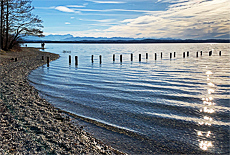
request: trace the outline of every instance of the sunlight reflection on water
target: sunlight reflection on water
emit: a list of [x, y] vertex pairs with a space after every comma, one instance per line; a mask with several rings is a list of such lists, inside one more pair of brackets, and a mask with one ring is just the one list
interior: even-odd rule
[[[217, 105], [213, 102], [212, 102], [214, 98], [213, 92], [214, 94], [215, 90], [213, 89], [215, 86], [216, 85], [212, 82], [211, 81], [211, 75], [213, 75], [213, 72], [209, 70], [206, 72], [207, 78], [207, 96], [204, 98], [202, 98], [203, 102], [204, 108], [200, 110], [201, 114], [202, 112], [203, 118], [205, 121], [203, 122], [199, 122], [199, 125], [211, 126], [214, 118], [206, 114], [211, 114], [215, 113], [215, 105]], [[203, 150], [213, 149], [215, 141], [215, 134], [208, 130], [205, 131], [199, 131], [197, 132], [199, 144], [199, 147]]]

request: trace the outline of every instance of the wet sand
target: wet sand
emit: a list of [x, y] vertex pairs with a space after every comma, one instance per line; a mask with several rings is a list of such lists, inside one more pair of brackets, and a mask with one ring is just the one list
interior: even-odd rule
[[[38, 67], [43, 65], [46, 63], [46, 57], [49, 56], [51, 61], [58, 59], [59, 55], [49, 53], [45, 52], [41, 52], [37, 49], [33, 48], [22, 48], [22, 51], [18, 52], [8, 52], [0, 51], [0, 84], [1, 82], [0, 98], [0, 154], [124, 154], [117, 150], [116, 150], [91, 136], [90, 134], [84, 131], [83, 127], [79, 126], [74, 118], [70, 117], [40, 97], [37, 90], [29, 84], [27, 77], [30, 72]], [[41, 60], [44, 55], [45, 60]]]

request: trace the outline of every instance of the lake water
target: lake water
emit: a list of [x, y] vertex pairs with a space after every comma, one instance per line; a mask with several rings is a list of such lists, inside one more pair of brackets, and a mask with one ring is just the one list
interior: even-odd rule
[[[90, 128], [94, 134], [114, 147], [131, 154], [176, 153], [229, 153], [230, 145], [229, 141], [230, 137], [230, 123], [229, 119], [230, 113], [230, 44], [214, 44], [208, 44], [46, 44], [44, 51], [56, 53], [60, 55], [59, 59], [50, 63], [50, 68], [45, 65], [31, 72], [29, 76], [30, 81], [39, 91], [41, 96], [45, 98], [57, 107], [81, 117], [91, 120], [96, 124], [98, 123], [106, 128], [94, 126], [92, 123]], [[40, 47], [40, 44], [27, 44], [31, 47]], [[74, 56], [78, 56], [78, 64], [76, 67]], [[72, 55], [72, 63], [69, 65], [69, 55]], [[102, 64], [99, 63], [99, 55], [102, 55]], [[91, 55], [94, 55], [94, 63], [91, 62]], [[209, 56], [209, 51], [213, 52], [212, 56]], [[133, 55], [133, 61], [131, 61], [131, 52]], [[115, 54], [115, 60], [113, 63], [113, 54]], [[183, 52], [186, 52], [185, 57], [183, 59]], [[141, 54], [141, 61], [139, 61], [139, 54]], [[120, 62], [120, 55], [122, 55], [122, 62]], [[155, 61], [155, 52], [158, 58]], [[219, 51], [222, 51], [221, 56], [219, 56]], [[148, 59], [146, 59], [146, 53], [148, 53]], [[170, 53], [172, 53], [172, 57], [170, 60]], [[189, 56], [186, 54], [189, 50]], [[174, 51], [176, 54], [174, 58]]]

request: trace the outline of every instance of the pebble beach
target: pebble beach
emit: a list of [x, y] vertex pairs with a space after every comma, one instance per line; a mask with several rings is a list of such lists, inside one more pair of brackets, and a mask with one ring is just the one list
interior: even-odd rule
[[65, 114], [48, 102], [40, 97], [38, 91], [28, 83], [27, 77], [31, 71], [42, 65], [46, 64], [46, 59], [42, 61], [42, 56], [49, 57], [51, 61], [58, 59], [60, 55], [39, 51], [39, 49], [33, 48], [22, 48], [21, 52], [7, 52], [1, 51], [0, 56], [0, 84], [1, 82], [0, 98], [0, 154], [123, 154], [123, 153], [111, 147], [96, 139], [88, 133], [84, 131], [83, 127], [77, 124], [77, 121], [73, 118]]

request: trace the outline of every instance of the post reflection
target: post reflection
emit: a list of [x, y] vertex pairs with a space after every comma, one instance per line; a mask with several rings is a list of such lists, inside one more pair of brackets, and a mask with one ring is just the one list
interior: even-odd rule
[[211, 80], [212, 71], [208, 71], [206, 72], [207, 80], [207, 92], [206, 97], [202, 98], [203, 103], [203, 107], [200, 109], [200, 113], [201, 111], [203, 117], [199, 123], [200, 126], [205, 126], [206, 131], [197, 131], [198, 140], [200, 149], [206, 151], [214, 148], [214, 140], [215, 136], [213, 132], [207, 129], [212, 126], [213, 118], [211, 117], [215, 112], [215, 107], [216, 103], [213, 102], [213, 94], [215, 91], [215, 85]]

